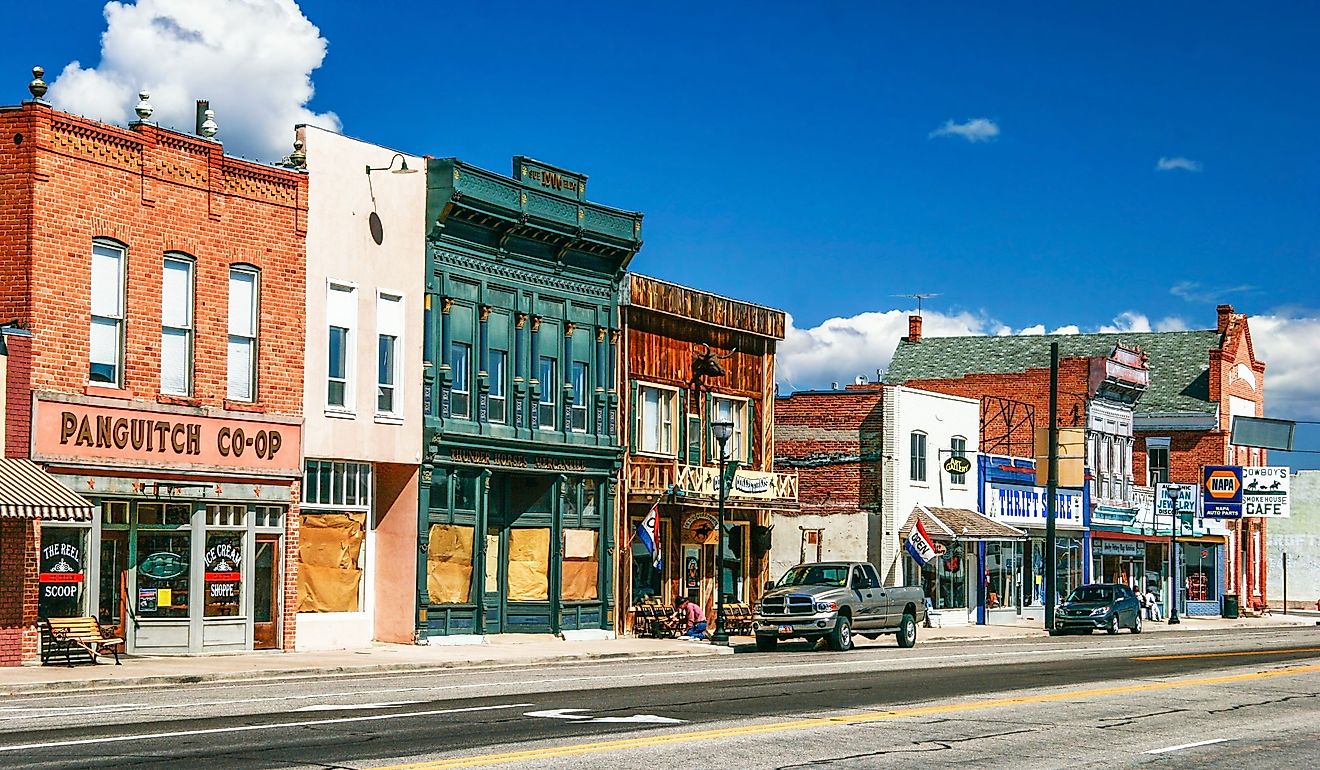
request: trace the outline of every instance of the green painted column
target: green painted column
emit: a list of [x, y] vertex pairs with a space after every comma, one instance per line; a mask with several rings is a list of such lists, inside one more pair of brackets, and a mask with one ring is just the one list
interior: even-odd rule
[[429, 541], [429, 527], [432, 480], [434, 469], [430, 463], [423, 463], [419, 475], [418, 504], [417, 593], [416, 616], [416, 637], [419, 642], [429, 637], [428, 622], [429, 599], [427, 587], [427, 553]]

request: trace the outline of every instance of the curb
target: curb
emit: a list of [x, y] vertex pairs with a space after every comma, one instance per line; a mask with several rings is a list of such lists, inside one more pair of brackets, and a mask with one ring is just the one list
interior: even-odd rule
[[119, 678], [57, 680], [15, 684], [11, 686], [0, 685], [0, 696], [6, 697], [45, 694], [51, 692], [116, 690], [184, 684], [264, 682], [284, 680], [318, 679], [388, 673], [429, 673], [450, 671], [461, 668], [467, 671], [489, 671], [560, 663], [620, 660], [644, 660], [732, 655], [736, 651], [731, 647], [693, 647], [639, 654], [626, 652], [573, 653], [524, 658], [514, 661], [456, 661], [411, 663], [366, 664], [358, 666], [311, 667], [249, 671], [217, 672], [201, 674], [175, 674]]

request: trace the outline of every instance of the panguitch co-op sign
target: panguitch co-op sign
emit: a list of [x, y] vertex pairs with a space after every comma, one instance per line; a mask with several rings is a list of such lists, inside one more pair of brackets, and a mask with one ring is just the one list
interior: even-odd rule
[[269, 475], [297, 475], [300, 469], [300, 424], [227, 418], [43, 400], [36, 401], [33, 459], [51, 462], [65, 461], [129, 465], [165, 465], [176, 467], [235, 469]]

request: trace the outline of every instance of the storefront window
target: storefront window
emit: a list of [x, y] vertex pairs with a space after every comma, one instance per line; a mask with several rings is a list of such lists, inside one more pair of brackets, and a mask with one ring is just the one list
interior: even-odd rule
[[723, 559], [724, 572], [721, 589], [725, 602], [744, 602], [748, 599], [746, 594], [747, 530], [746, 525], [734, 524], [725, 524], [726, 533], [725, 548]]
[[966, 560], [963, 543], [944, 543], [945, 550], [921, 568], [921, 583], [924, 591], [935, 609], [967, 608]]
[[1181, 547], [1184, 565], [1183, 571], [1187, 601], [1218, 601], [1218, 586], [1216, 574], [1216, 546], [1196, 543], [1183, 543]]
[[1012, 542], [993, 542], [986, 543], [986, 560], [985, 571], [988, 576], [987, 605], [991, 607], [1004, 606], [1011, 606], [1016, 603], [1015, 592], [1019, 579], [1018, 570], [1020, 563], [1020, 544]]
[[203, 556], [204, 566], [204, 580], [206, 587], [204, 613], [205, 617], [234, 617], [241, 614], [241, 573], [243, 532], [208, 532], [206, 536], [206, 548]]
[[567, 601], [592, 601], [599, 598], [598, 587], [599, 564], [598, 555], [598, 534], [595, 530], [585, 529], [566, 529], [563, 531], [564, 543], [562, 570], [562, 598]]
[[137, 546], [137, 583], [136, 614], [143, 618], [187, 618], [189, 605], [190, 532], [139, 532]]
[[[642, 542], [634, 541], [630, 548], [631, 554], [632, 598], [634, 603], [639, 603], [651, 597], [662, 597], [662, 571], [655, 569], [653, 555]], [[642, 520], [638, 519], [633, 522], [632, 531], [636, 531]]]
[[41, 618], [64, 617], [75, 617], [84, 615], [87, 530], [83, 528], [44, 526], [41, 532], [41, 547], [39, 563], [39, 590], [38, 611]]

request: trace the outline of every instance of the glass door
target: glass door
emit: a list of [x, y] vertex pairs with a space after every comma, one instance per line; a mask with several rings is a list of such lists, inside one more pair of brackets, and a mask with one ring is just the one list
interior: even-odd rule
[[252, 577], [254, 634], [253, 649], [277, 649], [279, 645], [279, 592], [281, 584], [279, 551], [280, 537], [276, 535], [256, 535]]
[[505, 612], [504, 599], [506, 592], [504, 586], [504, 577], [506, 573], [501, 569], [507, 558], [504, 553], [507, 541], [504, 526], [492, 521], [487, 528], [485, 537], [483, 610], [485, 619], [485, 633], [502, 633]]

